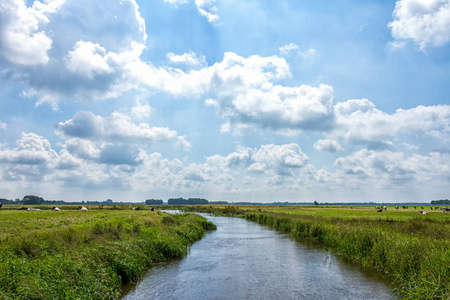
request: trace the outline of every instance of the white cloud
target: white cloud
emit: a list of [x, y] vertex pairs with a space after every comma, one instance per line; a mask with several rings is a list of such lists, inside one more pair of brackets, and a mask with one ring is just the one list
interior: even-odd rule
[[136, 105], [131, 108], [131, 115], [132, 117], [140, 120], [140, 119], [144, 119], [149, 117], [152, 111], [152, 108], [146, 103], [141, 103], [140, 99], [139, 101], [138, 99], [136, 102]]
[[199, 56], [195, 53], [191, 51], [189, 53], [185, 53], [181, 55], [177, 55], [173, 53], [169, 53], [166, 55], [168, 59], [171, 63], [178, 64], [183, 64], [191, 68], [198, 69], [206, 66], [207, 65], [205, 56], [201, 55]]
[[396, 2], [395, 9], [393, 13], [394, 19], [388, 26], [391, 27], [393, 37], [397, 39], [411, 39], [423, 50], [429, 46], [441, 46], [447, 44], [450, 40], [450, 0], [400, 0]]
[[195, 0], [198, 10], [200, 14], [208, 19], [208, 22], [215, 24], [219, 22], [220, 18], [218, 14], [218, 10], [216, 5], [216, 0]]
[[0, 130], [6, 130], [7, 128], [7, 124], [0, 122]]
[[112, 68], [108, 62], [109, 59], [105, 49], [98, 44], [95, 44], [91, 42], [78, 41], [75, 45], [73, 51], [69, 51], [67, 58], [67, 67], [70, 71], [87, 77], [92, 80], [95, 74], [101, 74], [105, 73], [108, 74], [113, 72]]
[[182, 149], [186, 151], [189, 151], [191, 148], [192, 147], [190, 143], [186, 140], [186, 136], [180, 136], [176, 138], [178, 139], [176, 145]]
[[8, 71], [15, 75], [10, 79], [22, 84], [24, 88], [23, 95], [30, 97], [37, 97], [37, 105], [48, 103], [56, 110], [61, 99], [68, 101], [84, 101], [113, 98], [117, 97], [126, 91], [136, 88], [136, 84], [128, 78], [130, 65], [139, 58], [144, 49], [147, 36], [145, 32], [145, 22], [140, 15], [138, 6], [134, 0], [112, 1], [106, 6], [87, 0], [46, 1], [45, 4], [36, 0], [31, 7], [26, 7], [23, 1], [8, 0], [0, 9], [0, 42], [0, 56], [13, 63]]
[[57, 126], [56, 133], [62, 137], [77, 137], [90, 140], [126, 143], [157, 143], [171, 140], [176, 137], [177, 132], [163, 127], [150, 127], [147, 123], [134, 124], [129, 116], [117, 112], [113, 113], [108, 117], [103, 118], [90, 112], [80, 111], [71, 119], [65, 122], [60, 122]]
[[386, 150], [382, 151], [376, 151], [364, 149], [349, 156], [338, 158], [335, 164], [347, 175], [342, 175], [344, 179], [349, 183], [349, 186], [353, 184], [372, 185], [376, 189], [392, 188], [409, 189], [412, 187], [417, 188], [417, 184], [422, 185], [426, 184], [432, 187], [439, 186], [448, 180], [450, 173], [450, 154], [431, 153], [428, 155], [421, 155], [415, 154], [406, 158], [402, 152], [394, 152]]
[[280, 54], [283, 56], [290, 56], [290, 53], [295, 50], [299, 50], [299, 46], [298, 45], [294, 43], [290, 43], [290, 44], [280, 47], [279, 46]]
[[326, 140], [320, 139], [314, 144], [314, 148], [317, 150], [319, 150], [331, 152], [343, 151], [344, 150], [341, 146], [338, 141], [334, 140]]
[[52, 150], [49, 141], [43, 137], [33, 133], [29, 133], [21, 132], [20, 138], [17, 142], [17, 148], [11, 149], [0, 149], [0, 161], [6, 163], [28, 165], [44, 165], [49, 163], [58, 156], [57, 155], [56, 152]]
[[292, 176], [294, 169], [305, 167], [309, 159], [307, 155], [305, 155], [297, 144], [292, 144], [278, 145], [271, 144], [267, 145], [261, 145], [260, 149], [245, 148], [241, 148], [225, 157], [221, 156], [213, 156], [208, 158], [207, 161], [210, 164], [219, 166], [220, 168], [237, 169], [235, 168], [241, 169], [242, 168], [251, 173], [262, 173], [270, 175], [271, 174]]
[[27, 7], [23, 0], [5, 0], [0, 7], [0, 56], [12, 63], [19, 65], [36, 65], [48, 63], [49, 59], [48, 52], [52, 46], [52, 40], [43, 29], [49, 22], [48, 15], [56, 12], [64, 2], [60, 0], [48, 1], [45, 4], [36, 0], [31, 7]]
[[168, 3], [175, 7], [176, 8], [181, 5], [188, 3], [188, 0], [164, 0], [164, 2]]
[[298, 45], [294, 43], [290, 43], [290, 44], [280, 47], [279, 46], [280, 54], [281, 56], [286, 57], [290, 57], [292, 52], [293, 52], [304, 59], [314, 56], [317, 52], [315, 49], [311, 48], [307, 50], [301, 51], [299, 46]]
[[[334, 106], [335, 116], [334, 114], [335, 122], [333, 128], [324, 134], [328, 139], [319, 141], [315, 145], [316, 149], [329, 151], [338, 150], [328, 146], [344, 144], [350, 145], [361, 145], [373, 149], [391, 149], [395, 147], [394, 142], [399, 136], [404, 135], [414, 136], [423, 135], [431, 136], [435, 138], [437, 144], [443, 143], [449, 139], [450, 131], [449, 121], [450, 121], [450, 105], [427, 106], [420, 106], [406, 110], [402, 109], [398, 109], [395, 113], [389, 114], [378, 110], [373, 103], [366, 99], [350, 100], [344, 102], [338, 103]], [[433, 135], [434, 132], [439, 132], [439, 135]]]

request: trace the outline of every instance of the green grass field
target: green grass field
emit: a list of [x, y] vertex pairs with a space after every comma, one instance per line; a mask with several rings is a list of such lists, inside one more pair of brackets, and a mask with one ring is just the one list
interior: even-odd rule
[[441, 211], [431, 210], [429, 206], [423, 208], [430, 214], [426, 215], [419, 214], [420, 207], [397, 210], [393, 207], [387, 207], [387, 211], [377, 212], [373, 206], [356, 206], [352, 209], [348, 206], [257, 206], [206, 205], [202, 206], [187, 206], [182, 209], [207, 212], [225, 215], [242, 217], [290, 234], [297, 239], [314, 242], [324, 246], [327, 250], [364, 267], [374, 269], [392, 281], [396, 294], [403, 299], [450, 299], [450, 213], [445, 214]]
[[119, 299], [121, 285], [138, 279], [156, 262], [182, 257], [186, 253], [188, 245], [201, 238], [207, 230], [216, 228], [213, 224], [199, 216], [190, 214], [170, 215], [159, 212], [152, 212], [147, 209], [136, 211], [127, 206], [113, 207], [88, 207], [90, 211], [82, 212], [71, 206], [61, 206], [61, 211], [51, 211], [49, 207], [41, 207], [42, 211], [20, 211], [14, 206], [4, 206], [0, 214], [0, 299]]

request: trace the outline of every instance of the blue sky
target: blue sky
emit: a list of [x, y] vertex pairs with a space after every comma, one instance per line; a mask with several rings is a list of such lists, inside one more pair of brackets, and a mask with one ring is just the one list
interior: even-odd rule
[[348, 1], [295, 1], [197, 0], [117, 1], [57, 0], [38, 1], [4, 0], [0, 8], [0, 197], [20, 198], [27, 194], [69, 201], [91, 200], [140, 201], [151, 198], [202, 197], [212, 200], [271, 202], [279, 201], [306, 202], [390, 202], [427, 201], [449, 197], [450, 161], [450, 0]]

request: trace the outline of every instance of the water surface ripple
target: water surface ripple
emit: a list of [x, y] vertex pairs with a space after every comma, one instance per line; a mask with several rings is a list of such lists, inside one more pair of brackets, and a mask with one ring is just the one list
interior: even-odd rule
[[240, 218], [219, 217], [207, 216], [208, 219], [217, 225], [217, 231], [208, 233], [203, 239], [193, 245], [188, 256], [181, 260], [168, 263], [152, 268], [144, 278], [123, 299], [129, 300], [142, 299], [390, 299], [392, 287], [375, 273], [365, 272], [359, 267], [349, 264], [318, 248], [297, 242], [285, 235]]

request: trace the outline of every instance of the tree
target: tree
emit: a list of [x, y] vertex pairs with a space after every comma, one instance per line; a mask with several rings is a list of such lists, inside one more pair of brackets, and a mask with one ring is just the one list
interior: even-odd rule
[[161, 205], [163, 204], [163, 200], [157, 199], [147, 199], [145, 202], [146, 205]]
[[316, 201], [314, 201], [314, 205], [318, 205], [320, 204]]
[[23, 203], [21, 204], [36, 205], [37, 205], [45, 203], [45, 200], [41, 197], [40, 197], [33, 195], [26, 195], [28, 196], [24, 196], [21, 202]]

